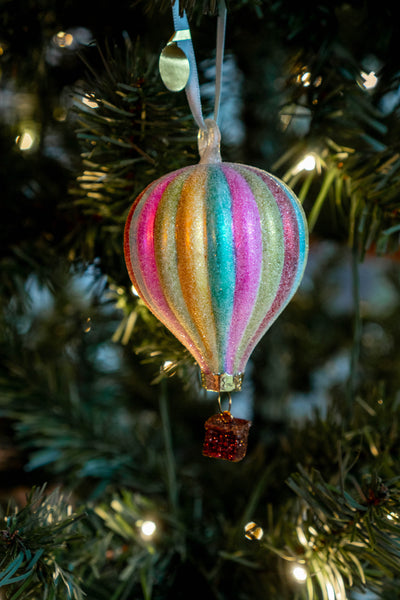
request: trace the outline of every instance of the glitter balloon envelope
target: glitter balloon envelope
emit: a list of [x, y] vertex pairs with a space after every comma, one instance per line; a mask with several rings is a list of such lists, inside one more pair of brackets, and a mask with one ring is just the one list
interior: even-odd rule
[[262, 170], [241, 164], [222, 162], [219, 151], [219, 131], [214, 122], [208, 121], [207, 139], [200, 140], [201, 163], [174, 171], [153, 182], [141, 193], [132, 206], [125, 227], [124, 252], [130, 278], [139, 295], [150, 310], [181, 342], [190, 352], [200, 367], [203, 386], [208, 390], [227, 392], [240, 390], [246, 365], [253, 349], [291, 299], [299, 286], [305, 267], [308, 249], [307, 225], [303, 210], [296, 196], [281, 180]]

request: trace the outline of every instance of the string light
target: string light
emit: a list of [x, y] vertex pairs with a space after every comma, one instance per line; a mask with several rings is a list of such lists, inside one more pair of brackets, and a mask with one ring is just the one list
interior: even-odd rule
[[322, 82], [322, 78], [321, 76], [317, 76], [313, 81], [312, 78], [312, 72], [308, 71], [306, 67], [303, 67], [300, 73], [299, 72], [296, 78], [296, 82], [304, 87], [308, 87], [312, 84], [315, 88], [320, 86]]
[[315, 156], [311, 153], [305, 156], [294, 168], [294, 174], [298, 173], [301, 171], [312, 171], [316, 166], [316, 160]]
[[94, 108], [94, 109], [99, 107], [99, 105], [93, 98], [95, 97], [91, 96], [83, 96], [82, 99], [82, 103], [89, 107], [90, 108]]
[[305, 66], [297, 76], [296, 78], [296, 82], [306, 87], [310, 86], [311, 82], [311, 73], [305, 69], [307, 68]]
[[60, 122], [64, 122], [66, 120], [67, 116], [67, 112], [65, 108], [61, 107], [55, 107], [53, 111], [53, 115], [54, 119]]
[[74, 39], [72, 34], [63, 31], [59, 31], [53, 38], [55, 43], [61, 48], [67, 47], [72, 45], [71, 44], [73, 43]]
[[264, 533], [262, 528], [258, 526], [255, 522], [250, 522], [246, 524], [244, 528], [245, 532], [245, 536], [247, 539], [254, 540], [254, 539], [259, 540], [262, 538]]
[[292, 574], [294, 578], [297, 582], [302, 583], [306, 581], [307, 577], [307, 573], [305, 569], [301, 566], [299, 565], [295, 565], [292, 570]]
[[371, 72], [367, 74], [366, 72], [362, 71], [361, 73], [361, 77], [362, 77], [364, 81], [362, 84], [365, 89], [372, 89], [377, 85], [378, 81], [378, 79], [374, 71], [371, 71]]
[[311, 81], [311, 73], [309, 72], [304, 72], [300, 79], [304, 87], [308, 87], [310, 85]]
[[133, 286], [135, 285], [131, 285], [131, 292], [133, 295], [138, 297], [139, 295], [135, 287]]
[[149, 540], [153, 538], [156, 532], [157, 528], [157, 526], [155, 522], [150, 520], [146, 520], [138, 523], [140, 523], [140, 532], [143, 539]]
[[25, 151], [31, 149], [35, 141], [35, 135], [32, 130], [25, 130], [22, 134], [16, 137], [15, 141], [18, 146], [20, 150]]

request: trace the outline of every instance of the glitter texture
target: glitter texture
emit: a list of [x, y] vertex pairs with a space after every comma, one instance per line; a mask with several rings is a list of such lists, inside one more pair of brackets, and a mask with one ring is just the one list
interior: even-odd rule
[[242, 419], [234, 418], [228, 410], [223, 412], [212, 416], [205, 422], [205, 437], [203, 447], [203, 455], [208, 457], [226, 460], [233, 462], [237, 462], [243, 459], [247, 452], [248, 434], [251, 425], [251, 421]]
[[191, 353], [205, 376], [203, 382], [215, 382], [210, 389], [218, 390], [219, 381], [234, 381], [234, 376], [242, 374], [253, 349], [294, 295], [302, 278], [308, 254], [308, 235], [305, 217], [301, 206], [295, 195], [282, 181], [260, 169], [237, 164], [221, 162], [195, 165], [170, 173], [149, 185], [133, 204], [126, 222], [124, 248], [128, 271], [133, 284], [147, 306], [181, 342]]

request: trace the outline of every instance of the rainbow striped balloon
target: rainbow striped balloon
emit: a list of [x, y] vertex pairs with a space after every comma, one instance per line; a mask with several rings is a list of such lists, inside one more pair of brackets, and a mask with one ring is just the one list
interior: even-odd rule
[[125, 228], [124, 252], [131, 281], [149, 309], [181, 342], [191, 353], [200, 366], [204, 388], [217, 391], [230, 391], [240, 389], [246, 364], [255, 346], [290, 300], [300, 284], [308, 255], [308, 237], [306, 221], [301, 205], [291, 190], [279, 179], [259, 169], [239, 164], [222, 162], [214, 164], [199, 164], [183, 168], [167, 175], [150, 184], [138, 197], [131, 208]]

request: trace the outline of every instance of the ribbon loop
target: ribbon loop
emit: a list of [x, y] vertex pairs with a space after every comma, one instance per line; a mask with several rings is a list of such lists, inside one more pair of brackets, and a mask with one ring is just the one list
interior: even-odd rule
[[[201, 132], [207, 133], [209, 129], [204, 120], [202, 111], [199, 80], [197, 67], [188, 20], [185, 11], [180, 16], [179, 11], [179, 0], [175, 0], [172, 7], [173, 19], [175, 32], [160, 56], [160, 73], [166, 87], [172, 91], [179, 91], [184, 88], [192, 115]], [[216, 60], [214, 121], [218, 123], [222, 81], [223, 58], [225, 41], [226, 19], [227, 12], [224, 0], [219, 0], [219, 7], [217, 25]]]

